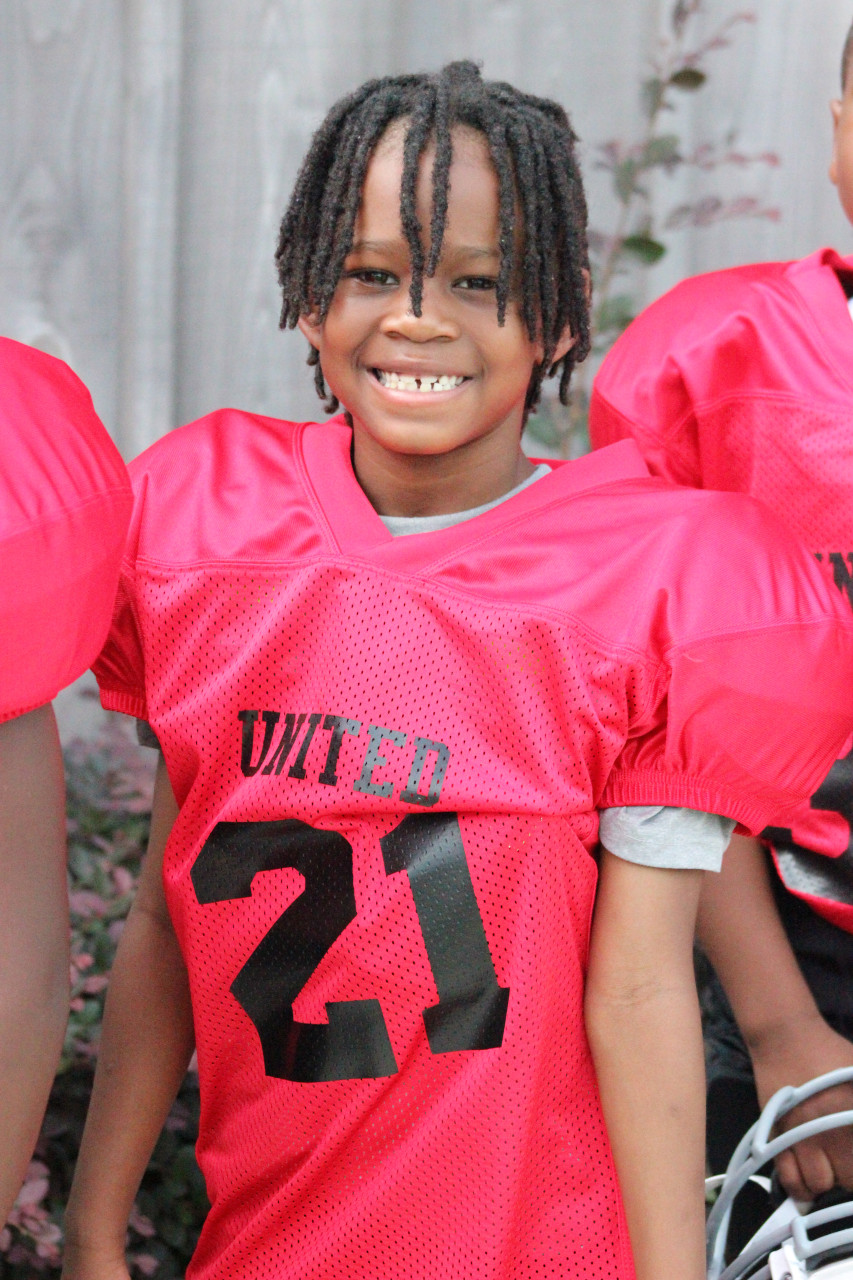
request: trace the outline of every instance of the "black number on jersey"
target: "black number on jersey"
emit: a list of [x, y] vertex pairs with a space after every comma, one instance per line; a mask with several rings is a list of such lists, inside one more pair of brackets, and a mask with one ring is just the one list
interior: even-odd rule
[[199, 904], [251, 897], [253, 878], [260, 872], [289, 867], [304, 875], [305, 890], [276, 921], [235, 978], [230, 989], [255, 1026], [262, 1046], [266, 1075], [296, 1081], [323, 1081], [392, 1075], [398, 1070], [378, 1000], [339, 1001], [326, 1004], [329, 1025], [297, 1023], [291, 1006], [327, 951], [356, 915], [351, 844], [339, 833], [313, 828], [297, 819], [274, 821], [217, 823], [192, 868], [191, 877]]
[[498, 985], [463, 846], [456, 813], [411, 814], [380, 841], [387, 875], [407, 872], [432, 971], [439, 994], [439, 1003], [422, 1011], [431, 1052], [440, 1053], [463, 1049], [489, 1049], [501, 1045], [510, 990]]
[[[314, 828], [296, 819], [274, 821], [217, 823], [199, 854], [190, 874], [198, 902], [204, 904], [251, 897], [254, 875], [290, 866], [305, 877], [305, 890], [278, 918], [234, 979], [230, 989], [258, 1031], [267, 1075], [304, 1083], [395, 1075], [397, 1066], [378, 999], [327, 1002], [328, 1025], [296, 1022], [292, 1004], [334, 942], [356, 916], [351, 845], [340, 833]], [[409, 814], [380, 842], [387, 875], [407, 872], [440, 1002], [422, 1012], [432, 1052], [499, 1047], [502, 1039], [510, 990], [498, 986], [455, 814]]]

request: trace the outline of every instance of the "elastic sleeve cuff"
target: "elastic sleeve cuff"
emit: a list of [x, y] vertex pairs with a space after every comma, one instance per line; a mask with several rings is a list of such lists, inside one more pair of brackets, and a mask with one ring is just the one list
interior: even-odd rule
[[111, 689], [101, 687], [100, 692], [100, 701], [105, 710], [112, 710], [144, 720], [148, 719], [147, 703], [143, 694], [124, 690]]
[[598, 804], [599, 809], [627, 806], [643, 806], [654, 805], [690, 809], [705, 813], [717, 814], [732, 819], [750, 835], [757, 835], [771, 822], [776, 822], [780, 815], [787, 815], [792, 808], [792, 797], [788, 794], [770, 793], [768, 788], [756, 782], [751, 796], [700, 777], [658, 772], [653, 770], [637, 771], [614, 770], [610, 775]]

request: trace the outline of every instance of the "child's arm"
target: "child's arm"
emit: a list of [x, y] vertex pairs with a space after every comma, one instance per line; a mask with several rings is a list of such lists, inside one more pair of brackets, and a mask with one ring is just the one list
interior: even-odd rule
[[666, 870], [629, 863], [602, 849], [600, 876], [593, 922], [585, 1004], [587, 1030], [598, 1077], [603, 1108], [623, 1196], [638, 1280], [704, 1280], [704, 1067], [700, 1021], [692, 958], [694, 926], [703, 872], [687, 870]]
[[61, 755], [54, 716], [49, 705], [0, 725], [0, 1227], [5, 1222], [18, 1191], [34, 1147], [59, 1056], [68, 1010], [68, 907], [65, 868], [64, 787]]
[[79, 1280], [126, 1280], [125, 1239], [128, 1219], [141, 1177], [187, 1068], [193, 1047], [193, 1028], [187, 975], [166, 907], [161, 877], [164, 848], [178, 811], [162, 758], [156, 778], [150, 842], [135, 900], [122, 935], [111, 977], [94, 1088], [66, 1217], [66, 1247], [63, 1277]]
[[[832, 1030], [823, 1019], [800, 970], [777, 912], [770, 885], [765, 854], [759, 841], [734, 836], [718, 876], [707, 876], [700, 900], [698, 934], [726, 992], [751, 1057], [761, 1106], [784, 1084], [796, 1085], [838, 1067], [853, 1067], [853, 1044]], [[853, 1148], [849, 1130], [841, 1128], [801, 1143], [778, 1159], [778, 1172], [788, 1192], [800, 1199], [808, 1199], [838, 1183], [853, 1187]], [[845, 1085], [816, 1096], [785, 1118], [785, 1128], [818, 1115], [853, 1107], [853, 1085]]]

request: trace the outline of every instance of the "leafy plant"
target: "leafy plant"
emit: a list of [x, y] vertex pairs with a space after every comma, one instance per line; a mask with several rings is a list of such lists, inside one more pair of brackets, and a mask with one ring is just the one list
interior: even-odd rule
[[709, 7], [707, 0], [677, 0], [670, 9], [667, 32], [660, 40], [647, 78], [640, 89], [643, 127], [638, 141], [611, 140], [599, 146], [592, 166], [609, 173], [617, 206], [616, 223], [610, 232], [591, 227], [589, 235], [593, 296], [591, 321], [592, 356], [575, 374], [571, 406], [566, 409], [553, 398], [546, 398], [527, 424], [530, 435], [563, 456], [576, 456], [589, 448], [586, 426], [592, 373], [595, 365], [637, 314], [637, 275], [658, 263], [667, 253], [666, 235], [688, 227], [703, 228], [725, 220], [760, 217], [777, 220], [780, 211], [763, 205], [756, 197], [744, 194], [728, 201], [709, 193], [693, 203], [675, 205], [660, 216], [653, 206], [651, 181], [658, 172], [669, 174], [686, 167], [710, 173], [721, 167], [778, 166], [778, 156], [770, 152], [750, 156], [735, 150], [730, 138], [705, 142], [688, 151], [677, 132], [666, 124], [681, 95], [699, 92], [707, 82], [709, 56], [730, 46], [737, 27], [757, 21], [752, 10], [737, 10], [703, 37], [699, 20]]
[[[117, 722], [111, 720], [96, 741], [74, 741], [65, 752], [68, 825], [69, 892], [71, 912], [71, 1011], [61, 1060], [33, 1163], [6, 1228], [0, 1234], [0, 1277], [23, 1280], [60, 1268], [63, 1214], [75, 1164], [96, 1062], [104, 999], [115, 951], [133, 895], [148, 834], [153, 774], [152, 752], [141, 752]], [[207, 1208], [204, 1184], [194, 1156], [199, 1107], [197, 1077], [190, 1072], [170, 1115], [144, 1178], [130, 1223], [128, 1246], [132, 1274], [167, 1280], [183, 1275]]]

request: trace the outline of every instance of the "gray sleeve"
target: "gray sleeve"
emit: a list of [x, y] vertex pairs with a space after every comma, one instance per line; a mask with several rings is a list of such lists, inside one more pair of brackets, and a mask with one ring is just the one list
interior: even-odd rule
[[626, 806], [601, 810], [599, 840], [614, 855], [634, 863], [662, 868], [719, 871], [724, 853], [736, 824], [730, 819], [689, 809], [663, 806]]

